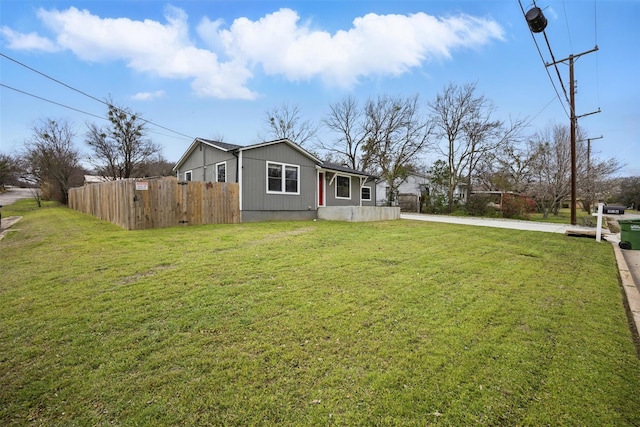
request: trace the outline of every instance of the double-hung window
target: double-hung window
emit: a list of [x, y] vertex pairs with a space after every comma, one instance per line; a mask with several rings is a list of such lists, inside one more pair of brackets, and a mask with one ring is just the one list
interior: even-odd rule
[[361, 200], [366, 201], [371, 201], [371, 187], [365, 186], [364, 185], [361, 189]]
[[184, 180], [187, 181], [192, 181], [192, 171], [186, 171], [184, 175]]
[[216, 164], [216, 182], [226, 182], [226, 162], [224, 162]]
[[351, 178], [348, 176], [344, 176], [338, 175], [336, 178], [336, 199], [350, 199], [351, 197], [350, 193], [351, 187]]
[[267, 193], [290, 194], [299, 194], [299, 178], [300, 166], [294, 165], [271, 162], [267, 162]]

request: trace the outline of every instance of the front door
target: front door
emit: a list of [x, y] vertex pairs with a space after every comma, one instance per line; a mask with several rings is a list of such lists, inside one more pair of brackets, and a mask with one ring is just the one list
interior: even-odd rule
[[318, 205], [319, 207], [323, 207], [325, 205], [324, 200], [324, 179], [325, 175], [323, 172], [319, 172], [318, 175]]

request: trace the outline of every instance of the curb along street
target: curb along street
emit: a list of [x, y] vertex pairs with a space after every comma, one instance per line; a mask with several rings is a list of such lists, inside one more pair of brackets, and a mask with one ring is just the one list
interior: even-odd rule
[[636, 337], [640, 334], [640, 292], [634, 280], [634, 278], [623, 253], [624, 250], [619, 248], [618, 244], [612, 242], [620, 276], [621, 284], [625, 294], [630, 317], [634, 324]]

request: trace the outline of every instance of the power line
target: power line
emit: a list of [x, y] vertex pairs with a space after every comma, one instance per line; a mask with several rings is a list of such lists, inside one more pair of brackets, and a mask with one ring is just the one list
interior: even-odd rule
[[[600, 99], [599, 76], [599, 56], [597, 51], [596, 54], [596, 94], [597, 98], [598, 108], [600, 108]], [[595, 46], [598, 46], [598, 41], [597, 20], [597, 4], [596, 0], [594, 0], [594, 30]]]
[[552, 97], [548, 103], [537, 113], [528, 121], [528, 124], [531, 123], [541, 114], [549, 107], [549, 105], [555, 101], [556, 97]]
[[[530, 32], [535, 46], [544, 65], [545, 65], [545, 69], [548, 76], [558, 99], [567, 117], [571, 117], [565, 106], [560, 94], [555, 84], [547, 66], [539, 46], [532, 32]], [[526, 18], [526, 13], [522, 4], [522, 0], [518, 0], [520, 6], [524, 17]], [[561, 79], [560, 79], [563, 89], [565, 95], [565, 99], [567, 99], [567, 94]], [[556, 70], [560, 78], [559, 71], [556, 64]], [[552, 57], [553, 59], [553, 55], [551, 52]]]
[[[565, 100], [570, 104], [569, 98], [567, 94], [567, 93], [562, 77], [558, 68], [558, 61], [556, 61], [549, 42], [545, 31], [543, 34], [552, 60], [552, 64], [553, 64], [557, 74], [558, 79], [562, 88], [562, 90], [565, 96]], [[532, 36], [533, 38], [533, 33]]]
[[10, 89], [22, 94], [56, 105], [84, 114], [104, 120], [108, 120], [107, 118], [100, 116], [63, 104], [42, 97], [10, 86], [2, 83], [0, 83], [0, 86]]
[[[100, 119], [108, 121], [110, 119], [82, 110], [39, 96], [2, 83], [0, 83], [0, 86], [14, 91], [46, 102], [68, 109], [90, 116]], [[150, 130], [147, 132], [171, 138], [181, 138], [174, 135], [169, 135], [155, 131]], [[187, 138], [192, 139], [191, 136]]]
[[50, 76], [31, 67], [27, 65], [0, 52], [0, 56], [1, 56], [25, 68], [59, 84], [90, 98], [103, 104], [108, 105], [106, 102], [86, 93], [67, 84]]
[[[0, 56], [5, 58], [25, 68], [67, 88], [81, 94], [110, 108], [113, 108], [120, 112], [127, 113], [127, 112], [118, 107], [78, 89], [71, 86], [51, 76], [25, 64], [0, 52]], [[189, 139], [196, 139], [193, 137], [179, 132], [140, 117], [140, 120], [146, 123], [176, 134]], [[4, 85], [4, 86], [26, 94], [33, 97], [80, 112], [90, 115], [94, 115], [89, 113], [88, 113], [45, 99], [35, 95], [26, 93], [11, 87]], [[102, 116], [98, 118], [104, 119]]]
[[563, 0], [563, 7], [565, 19], [565, 23], [567, 28], [567, 32], [570, 46], [570, 50], [573, 51], [572, 42], [569, 24], [568, 20], [568, 16], [566, 10], [566, 5], [565, 0]]

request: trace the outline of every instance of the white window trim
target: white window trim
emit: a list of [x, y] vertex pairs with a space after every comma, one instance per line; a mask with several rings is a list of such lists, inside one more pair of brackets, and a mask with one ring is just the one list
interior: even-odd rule
[[[371, 186], [362, 186], [360, 191], [361, 193], [361, 200], [364, 201], [370, 201], [372, 200], [371, 196], [372, 192], [371, 190]], [[362, 198], [362, 189], [365, 189], [363, 188], [368, 188], [369, 190], [369, 197], [368, 199]]]
[[[266, 169], [265, 171], [266, 183], [265, 189], [267, 194], [290, 195], [299, 195], [300, 191], [301, 183], [300, 185], [301, 175], [300, 176], [301, 167], [298, 165], [290, 164], [272, 161], [266, 161]], [[269, 191], [269, 165], [277, 165], [282, 167], [282, 191]], [[296, 192], [286, 192], [286, 167], [292, 167], [297, 169], [297, 187]]]
[[[352, 190], [351, 180], [351, 176], [346, 175], [336, 174], [335, 183], [335, 197], [336, 199], [347, 200], [351, 200]], [[349, 185], [349, 197], [339, 197], [338, 194], [338, 178], [341, 178], [339, 177], [343, 177], [348, 179]]]
[[[215, 182], [227, 182], [227, 163], [228, 162], [224, 161], [215, 164]], [[225, 169], [225, 180], [223, 181], [218, 181], [218, 166], [220, 165], [224, 165]]]
[[[184, 181], [192, 181], [193, 179], [193, 171], [191, 170], [189, 170], [184, 172]], [[189, 179], [187, 179], [187, 174], [189, 175]]]

